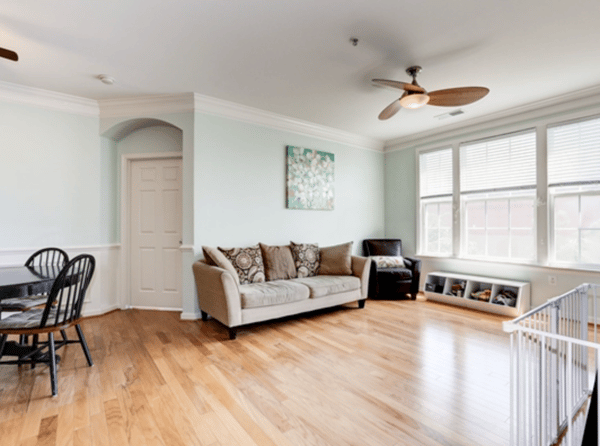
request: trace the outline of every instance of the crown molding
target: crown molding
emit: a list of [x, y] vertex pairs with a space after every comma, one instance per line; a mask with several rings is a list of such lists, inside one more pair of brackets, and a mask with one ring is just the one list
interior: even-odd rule
[[98, 100], [100, 112], [100, 118], [122, 117], [129, 116], [138, 116], [142, 115], [146, 116], [159, 114], [180, 113], [188, 113], [194, 111], [194, 93], [184, 93], [171, 95], [157, 95], [134, 97], [107, 99]]
[[384, 147], [384, 141], [355, 134], [278, 114], [247, 106], [236, 103], [194, 93], [195, 111], [223, 117], [280, 130], [311, 136], [367, 150], [382, 152]]
[[185, 93], [173, 95], [157, 95], [138, 97], [107, 99], [99, 100], [100, 118], [149, 115], [173, 113], [199, 112], [276, 129], [320, 138], [359, 148], [382, 152], [384, 147], [384, 141], [366, 137], [273, 113], [240, 104], [195, 93]]
[[384, 152], [391, 152], [404, 149], [408, 145], [412, 146], [428, 144], [443, 139], [455, 137], [465, 133], [473, 133], [493, 127], [505, 126], [530, 120], [542, 119], [553, 115], [562, 114], [592, 107], [600, 106], [600, 84], [593, 87], [515, 107], [468, 120], [452, 125], [444, 127], [436, 131], [426, 131], [404, 137], [389, 140], [385, 143]]
[[90, 99], [42, 89], [6, 82], [0, 81], [0, 100], [2, 101], [32, 106], [57, 111], [87, 116], [92, 116], [97, 117], [99, 114], [99, 109], [97, 101]]

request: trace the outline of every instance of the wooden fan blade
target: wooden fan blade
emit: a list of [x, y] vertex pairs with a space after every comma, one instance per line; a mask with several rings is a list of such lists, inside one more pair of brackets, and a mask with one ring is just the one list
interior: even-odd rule
[[428, 93], [430, 99], [428, 103], [430, 105], [451, 107], [452, 106], [458, 106], [470, 104], [484, 97], [489, 93], [489, 89], [484, 87], [462, 87], [456, 88], [442, 90], [438, 90]]
[[415, 92], [420, 93], [425, 93], [425, 91], [422, 87], [411, 84], [392, 80], [382, 79], [374, 79], [371, 81], [379, 85], [400, 89], [407, 91]]
[[390, 118], [396, 114], [400, 109], [401, 107], [400, 101], [401, 100], [397, 99], [389, 105], [379, 114], [378, 118], [381, 120], [386, 120]]
[[18, 61], [18, 56], [16, 52], [2, 48], [0, 48], [0, 57], [8, 59], [14, 61]]

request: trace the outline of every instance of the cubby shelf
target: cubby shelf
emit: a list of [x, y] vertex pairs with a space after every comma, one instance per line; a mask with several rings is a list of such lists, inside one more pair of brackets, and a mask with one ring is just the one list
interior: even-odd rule
[[[528, 310], [530, 306], [530, 283], [488, 277], [474, 276], [455, 273], [438, 272], [427, 273], [424, 292], [427, 299], [446, 303], [509, 316], [517, 316]], [[512, 296], [516, 298], [513, 305]], [[481, 300], [476, 298], [479, 293]]]

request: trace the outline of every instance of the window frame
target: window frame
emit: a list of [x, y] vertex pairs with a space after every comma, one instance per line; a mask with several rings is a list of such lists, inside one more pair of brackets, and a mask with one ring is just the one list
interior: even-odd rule
[[[537, 159], [538, 153], [538, 132], [536, 127], [526, 127], [507, 132], [473, 140], [458, 142], [458, 182], [462, 181], [463, 176], [462, 161], [463, 147], [497, 141], [530, 134], [535, 138], [533, 144], [535, 149], [533, 165], [535, 179], [533, 184], [491, 188], [482, 188], [478, 190], [461, 190], [461, 185], [458, 186], [460, 215], [459, 252], [458, 259], [498, 262], [516, 264], [538, 264], [538, 251], [539, 237], [537, 225], [537, 206], [538, 176], [539, 164]], [[533, 200], [533, 221], [532, 226], [533, 236], [532, 259], [512, 258], [510, 248], [508, 257], [496, 257], [487, 255], [488, 243], [487, 222], [485, 229], [485, 255], [473, 255], [468, 253], [467, 224], [466, 205], [467, 201], [474, 201], [479, 197], [485, 197], [486, 209], [486, 223], [487, 221], [487, 200], [509, 200], [523, 196], [531, 196]], [[509, 224], [507, 228], [509, 232], [509, 241], [511, 237], [510, 218], [510, 205], [509, 207]]]
[[[587, 270], [600, 270], [600, 263], [585, 263], [581, 262], [581, 233], [582, 229], [590, 229], [600, 231], [600, 228], [582, 228], [581, 223], [581, 196], [596, 196], [600, 197], [600, 183], [593, 189], [582, 186], [556, 186], [548, 187], [549, 207], [548, 206], [549, 217], [549, 236], [548, 253], [549, 265], [559, 267], [571, 269], [578, 269], [583, 268]], [[572, 229], [576, 229], [578, 233], [578, 262], [561, 261], [556, 259], [555, 214], [555, 199], [558, 197], [578, 197], [579, 212], [578, 216], [579, 218], [578, 227]], [[580, 190], [568, 190], [576, 188]]]
[[[536, 194], [536, 189], [520, 189], [516, 190], [497, 192], [488, 192], [465, 194], [461, 196], [460, 212], [461, 216], [460, 251], [461, 254], [459, 258], [469, 260], [479, 260], [510, 263], [525, 264], [533, 264], [537, 263], [537, 229]], [[496, 228], [498, 229], [508, 229], [509, 245], [508, 252], [511, 253], [512, 231], [522, 229], [531, 229], [533, 232], [533, 240], [532, 255], [531, 259], [507, 257], [496, 257], [492, 256], [487, 253], [488, 245], [488, 234], [487, 229], [491, 229], [487, 225], [487, 204], [490, 202], [508, 200], [508, 224], [506, 228]], [[485, 218], [486, 225], [483, 229], [485, 230], [485, 246], [486, 252], [484, 255], [468, 254], [468, 244], [469, 240], [467, 234], [469, 230], [467, 218], [467, 202], [482, 201], [485, 203]], [[533, 206], [533, 219], [531, 228], [511, 227], [511, 208], [510, 204], [511, 200], [525, 199], [531, 198]]]
[[[564, 262], [555, 261], [554, 242], [554, 197], [558, 194], [548, 182], [549, 129], [567, 124], [600, 118], [600, 101], [593, 104], [586, 103], [586, 108], [577, 108], [570, 104], [555, 103], [548, 107], [533, 109], [526, 119], [520, 114], [508, 116], [496, 125], [492, 125], [490, 121], [485, 121], [465, 127], [459, 126], [455, 129], [429, 135], [413, 141], [402, 141], [390, 146], [394, 150], [408, 149], [408, 142], [412, 144], [416, 167], [416, 189], [413, 195], [417, 205], [415, 221], [416, 245], [418, 255], [427, 258], [449, 258], [468, 261], [474, 260], [463, 254], [463, 227], [464, 222], [462, 200], [460, 190], [460, 146], [473, 141], [497, 138], [503, 135], [534, 130], [536, 138], [536, 179], [535, 190], [536, 196], [534, 214], [536, 223], [535, 232], [536, 253], [534, 262], [513, 261], [502, 259], [477, 259], [478, 262], [503, 263], [514, 265], [532, 265], [543, 268], [555, 268], [588, 273], [600, 273], [600, 265]], [[423, 252], [420, 196], [419, 153], [441, 149], [445, 147], [453, 147], [453, 253], [449, 256], [430, 255]], [[589, 183], [584, 183], [580, 187], [587, 187]]]
[[[456, 155], [453, 144], [428, 148], [417, 151], [416, 162], [416, 172], [417, 182], [416, 195], [418, 208], [418, 212], [416, 212], [417, 250], [418, 255], [423, 256], [446, 258], [450, 258], [454, 257], [455, 247], [455, 237], [454, 237], [456, 222], [454, 216], [456, 211], [454, 204], [455, 175]], [[444, 194], [421, 197], [421, 155], [444, 150], [449, 150], [451, 154], [452, 193], [448, 194]], [[424, 227], [425, 223], [424, 205], [434, 201], [441, 202], [450, 201], [452, 211], [450, 234], [450, 251], [447, 253], [433, 253], [425, 252], [427, 232]]]
[[[445, 196], [441, 197], [436, 197], [420, 198], [420, 210], [419, 212], [421, 217], [420, 236], [419, 244], [421, 255], [441, 257], [451, 257], [453, 252], [453, 205], [453, 196]], [[425, 206], [433, 204], [438, 204], [438, 219], [439, 217], [439, 204], [450, 203], [451, 220], [450, 233], [450, 249], [448, 253], [441, 252], [438, 248], [438, 252], [426, 251], [428, 234], [425, 225], [426, 215], [425, 210]], [[438, 224], [438, 246], [441, 245], [440, 233], [442, 228], [441, 229]]]

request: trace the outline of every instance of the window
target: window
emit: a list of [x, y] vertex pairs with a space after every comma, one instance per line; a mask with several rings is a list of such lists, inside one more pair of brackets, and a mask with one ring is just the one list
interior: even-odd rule
[[548, 128], [548, 187], [550, 206], [550, 227], [551, 247], [550, 258], [552, 262], [583, 265], [600, 265], [600, 117], [583, 121], [566, 123]]
[[535, 193], [536, 189], [536, 139], [534, 130], [527, 131], [460, 145], [460, 186], [462, 215], [461, 252], [464, 257], [517, 261], [534, 261], [536, 257]]
[[452, 164], [452, 149], [448, 148], [419, 154], [421, 223], [420, 228], [421, 242], [421, 254], [446, 256], [452, 254], [452, 193], [453, 187]]

